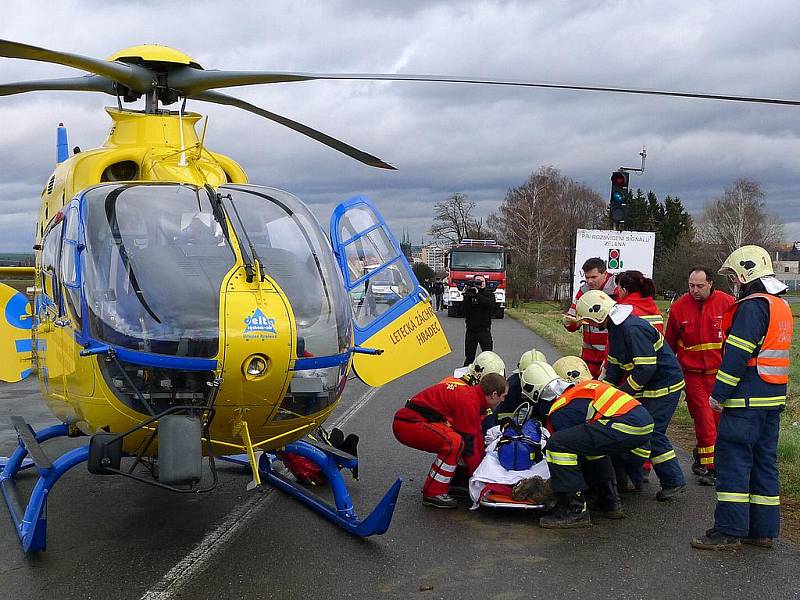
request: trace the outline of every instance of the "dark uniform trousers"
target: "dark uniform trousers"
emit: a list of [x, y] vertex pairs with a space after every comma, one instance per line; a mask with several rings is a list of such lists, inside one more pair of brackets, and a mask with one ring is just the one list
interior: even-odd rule
[[[558, 430], [547, 440], [546, 453], [553, 491], [561, 493], [572, 493], [586, 490], [589, 485], [615, 479], [614, 472], [609, 455], [631, 452], [642, 459], [649, 457], [651, 436], [649, 425], [653, 424], [650, 416], [642, 406], [638, 406], [620, 417], [592, 422], [584, 422]], [[647, 433], [630, 433], [639, 428], [643, 429]]]
[[780, 522], [779, 479], [776, 459], [780, 420], [780, 410], [737, 408], [725, 408], [720, 420], [715, 451], [717, 464], [723, 464], [725, 469], [718, 469], [716, 486], [718, 502], [715, 513], [715, 527], [725, 534], [738, 537], [767, 538], [778, 538]]
[[641, 403], [651, 415], [654, 423], [654, 429], [651, 440], [651, 461], [662, 488], [675, 487], [685, 484], [685, 479], [679, 464], [673, 447], [666, 434], [669, 423], [684, 393], [681, 389], [662, 397], [654, 398], [638, 398]]
[[473, 363], [476, 355], [478, 343], [482, 351], [488, 351], [493, 350], [493, 341], [490, 329], [474, 330], [467, 328], [465, 334], [465, 358], [464, 367]]

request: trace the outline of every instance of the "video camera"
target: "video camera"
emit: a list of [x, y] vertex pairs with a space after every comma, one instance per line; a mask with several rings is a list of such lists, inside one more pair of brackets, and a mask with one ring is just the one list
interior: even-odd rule
[[478, 290], [478, 286], [476, 282], [472, 280], [467, 280], [464, 285], [464, 295], [472, 295], [477, 294]]

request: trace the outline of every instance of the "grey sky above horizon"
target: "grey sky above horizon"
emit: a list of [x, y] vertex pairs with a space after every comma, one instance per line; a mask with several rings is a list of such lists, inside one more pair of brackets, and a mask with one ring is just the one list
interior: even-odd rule
[[[647, 172], [631, 178], [631, 187], [679, 197], [694, 215], [740, 176], [757, 180], [765, 190], [768, 210], [785, 221], [786, 240], [800, 240], [800, 108], [600, 93], [451, 84], [319, 81], [225, 89], [226, 93], [326, 132], [399, 167], [396, 173], [370, 168], [278, 125], [233, 108], [190, 102], [188, 109], [210, 115], [206, 146], [235, 158], [244, 167], [252, 182], [289, 190], [311, 205], [324, 227], [335, 203], [363, 193], [375, 201], [398, 236], [407, 229], [415, 242], [426, 235], [435, 202], [462, 191], [478, 203], [478, 217], [495, 211], [508, 189], [524, 182], [537, 168], [549, 164], [608, 198], [610, 172], [620, 165], [637, 167], [642, 146], [647, 146]], [[195, 1], [190, 6], [149, 1], [67, 1], [55, 3], [4, 1], [0, 38], [103, 58], [132, 44], [159, 43], [185, 51], [207, 69], [448, 74], [537, 81], [580, 83], [800, 99], [800, 80], [793, 76], [800, 57], [796, 28], [800, 20], [800, 3], [787, 1], [741, 2], [586, 1], [580, 2], [435, 1], [221, 2]], [[101, 108], [115, 102], [104, 94], [42, 92], [0, 98], [0, 253], [30, 250], [39, 194], [55, 163], [55, 132], [59, 120], [67, 125], [71, 144], [87, 149], [101, 145], [110, 121]], [[82, 74], [67, 67], [0, 58], [0, 83]]]

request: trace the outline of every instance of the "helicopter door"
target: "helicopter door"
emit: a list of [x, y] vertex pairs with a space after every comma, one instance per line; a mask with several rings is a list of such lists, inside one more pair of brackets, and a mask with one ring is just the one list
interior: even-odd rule
[[426, 291], [420, 286], [398, 244], [376, 207], [365, 197], [360, 196], [349, 199], [335, 208], [331, 221], [331, 241], [352, 305], [355, 343], [359, 346], [383, 350], [381, 355], [355, 354], [354, 365], [357, 374], [367, 385], [380, 386], [448, 354], [450, 350], [445, 333], [435, 314]]
[[62, 349], [60, 341], [66, 324], [63, 309], [59, 264], [63, 231], [63, 213], [59, 212], [53, 218], [43, 236], [35, 304], [36, 314], [36, 332], [35, 336], [36, 352], [41, 381], [46, 393], [60, 398], [64, 398], [64, 369]]
[[82, 312], [80, 253], [81, 244], [79, 211], [77, 199], [64, 208], [64, 220], [61, 253], [59, 258], [62, 308], [62, 333], [59, 343], [63, 362], [66, 393], [71, 396], [91, 397], [94, 392], [94, 380], [93, 361], [79, 358], [82, 347], [76, 342], [74, 333], [82, 330], [83, 316]]

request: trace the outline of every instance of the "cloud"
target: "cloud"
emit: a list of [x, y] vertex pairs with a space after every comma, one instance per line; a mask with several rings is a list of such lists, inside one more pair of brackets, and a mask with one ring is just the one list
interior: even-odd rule
[[[408, 230], [416, 240], [427, 232], [434, 203], [457, 190], [478, 201], [479, 216], [489, 214], [506, 193], [542, 165], [552, 165], [607, 197], [610, 172], [620, 165], [637, 166], [642, 145], [648, 148], [647, 170], [631, 185], [681, 198], [692, 213], [741, 176], [761, 182], [771, 212], [788, 220], [794, 218], [800, 199], [800, 135], [797, 108], [611, 94], [447, 84], [319, 81], [226, 90], [231, 94], [312, 126], [397, 165], [397, 173], [371, 169], [282, 127], [231, 108], [190, 102], [190, 109], [209, 114], [207, 145], [236, 159], [248, 170], [251, 181], [288, 189], [310, 203], [323, 222], [334, 203], [364, 193], [376, 200], [396, 231]], [[391, 72], [444, 74], [800, 98], [800, 81], [790, 75], [800, 59], [795, 30], [800, 18], [800, 5], [787, 0], [760, 4], [757, 11], [747, 4], [639, 1], [566, 3], [497, 1], [327, 2], [197, 2], [193, 11], [163, 2], [72, 1], [47, 4], [14, 0], [5, 3], [0, 37], [101, 58], [127, 46], [156, 42], [184, 50], [206, 68], [322, 72]], [[41, 189], [54, 165], [56, 124], [67, 123], [71, 144], [87, 149], [101, 144], [110, 123], [101, 108], [114, 98], [75, 92], [0, 97], [0, 176], [1, 252], [29, 249]], [[74, 68], [0, 58], [0, 82], [78, 75]], [[787, 237], [800, 237], [796, 220], [786, 226]]]

